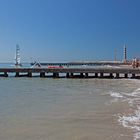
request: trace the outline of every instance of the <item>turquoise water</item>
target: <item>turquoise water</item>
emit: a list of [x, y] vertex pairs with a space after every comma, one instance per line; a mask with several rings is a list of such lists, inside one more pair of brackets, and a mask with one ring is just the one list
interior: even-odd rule
[[135, 80], [129, 80], [121, 79], [123, 80], [111, 79], [60, 79], [46, 78], [42, 79], [37, 77], [31, 78], [22, 77], [22, 78], [9, 77], [7, 78], [0, 78], [0, 139], [3, 140], [72, 140], [91, 140], [95, 139], [102, 140], [102, 139], [109, 140], [126, 140], [139, 139], [139, 97], [140, 92], [139, 89], [139, 81]]

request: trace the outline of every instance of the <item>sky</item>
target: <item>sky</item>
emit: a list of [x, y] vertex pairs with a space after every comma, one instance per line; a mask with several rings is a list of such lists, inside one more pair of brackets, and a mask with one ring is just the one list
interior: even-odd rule
[[114, 60], [114, 52], [116, 49], [116, 56], [117, 60], [123, 60], [123, 47], [125, 43], [127, 47], [127, 58], [131, 59], [134, 57], [140, 57], [140, 0], [0, 0], [0, 62], [13, 62], [15, 55], [16, 44], [19, 44], [20, 48], [21, 60], [23, 62], [29, 62], [33, 60], [37, 60], [41, 62], [58, 62], [81, 61], [109, 60]]

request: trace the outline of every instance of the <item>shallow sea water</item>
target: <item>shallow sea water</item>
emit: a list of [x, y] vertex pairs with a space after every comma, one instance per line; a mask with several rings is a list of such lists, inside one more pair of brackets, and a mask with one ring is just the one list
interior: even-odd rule
[[72, 140], [119, 140], [140, 140], [140, 106], [139, 102], [140, 98], [140, 80], [120, 79], [68, 79], [64, 78], [60, 79], [33, 77], [35, 78], [26, 78], [24, 77], [20, 78], [11, 77], [7, 78], [0, 78], [0, 139], [3, 140]]

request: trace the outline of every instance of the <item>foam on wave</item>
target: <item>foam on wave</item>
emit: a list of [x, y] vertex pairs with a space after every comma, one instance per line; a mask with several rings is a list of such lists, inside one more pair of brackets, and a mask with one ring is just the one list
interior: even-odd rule
[[131, 93], [127, 93], [111, 92], [109, 93], [111, 97], [112, 97], [118, 100], [124, 102], [122, 101], [127, 101], [129, 103], [130, 107], [136, 108], [134, 109], [134, 113], [130, 114], [121, 115], [121, 114], [118, 115], [118, 119], [119, 123], [125, 127], [126, 128], [132, 129], [134, 133], [134, 140], [140, 140], [140, 103], [139, 105], [140, 99], [140, 88], [138, 88]]
[[115, 92], [110, 92], [110, 96], [118, 98], [123, 98], [123, 95], [121, 93]]
[[126, 128], [132, 129], [134, 132], [134, 140], [139, 140], [140, 138], [140, 107], [138, 107], [136, 111], [135, 110], [134, 114], [124, 115], [123, 116], [119, 115], [119, 117], [118, 121]]

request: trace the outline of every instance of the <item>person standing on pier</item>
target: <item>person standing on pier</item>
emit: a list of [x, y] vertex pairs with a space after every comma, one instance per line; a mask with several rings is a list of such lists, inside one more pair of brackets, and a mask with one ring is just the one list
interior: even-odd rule
[[132, 67], [134, 68], [138, 68], [139, 66], [139, 62], [138, 58], [134, 58], [132, 61]]

